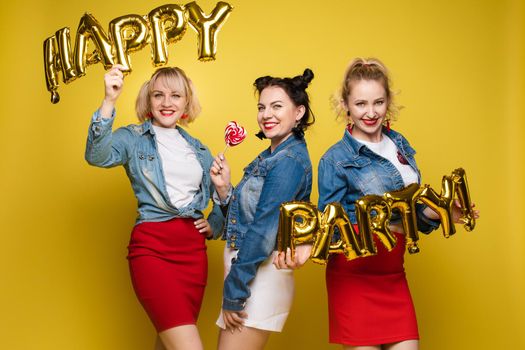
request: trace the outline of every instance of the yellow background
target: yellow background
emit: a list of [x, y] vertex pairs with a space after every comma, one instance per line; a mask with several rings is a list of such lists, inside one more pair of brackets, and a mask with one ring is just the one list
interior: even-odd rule
[[[445, 240], [439, 231], [421, 238], [421, 253], [405, 257], [408, 276], [417, 311], [423, 349], [525, 349], [523, 330], [525, 310], [524, 249], [524, 129], [523, 114], [525, 89], [524, 6], [523, 0], [357, 1], [229, 1], [235, 8], [219, 34], [217, 61], [204, 63], [197, 61], [197, 35], [190, 29], [179, 43], [170, 46], [169, 64], [183, 67], [197, 85], [204, 111], [189, 131], [216, 152], [223, 150], [222, 130], [228, 120], [237, 120], [246, 126], [252, 135], [241, 145], [228, 151], [235, 181], [240, 180], [242, 169], [266, 144], [252, 136], [256, 131], [256, 103], [251, 85], [256, 76], [270, 74], [280, 76], [297, 75], [308, 66], [317, 74], [309, 90], [318, 123], [306, 133], [312, 161], [316, 166], [322, 153], [342, 136], [343, 125], [337, 122], [327, 100], [338, 87], [347, 63], [355, 56], [378, 56], [392, 71], [394, 88], [399, 91], [398, 102], [406, 107], [394, 127], [405, 135], [418, 152], [417, 157], [425, 182], [438, 190], [442, 176], [461, 166], [467, 170], [472, 198], [483, 213], [474, 232], [459, 228], [455, 237]], [[0, 20], [2, 115], [0, 119], [1, 180], [0, 349], [152, 349], [154, 331], [131, 290], [125, 257], [128, 239], [135, 217], [135, 200], [123, 169], [104, 170], [88, 166], [83, 158], [88, 122], [103, 97], [102, 65], [88, 67], [86, 76], [60, 88], [61, 102], [52, 106], [45, 86], [42, 42], [60, 28], [70, 26], [73, 35], [83, 12], [91, 12], [106, 29], [110, 19], [130, 13], [145, 14], [166, 1], [32, 1], [2, 2]], [[296, 274], [297, 290], [293, 309], [283, 333], [272, 336], [267, 349], [337, 349], [327, 343], [327, 316], [324, 268], [310, 263]], [[217, 330], [214, 322], [220, 308], [223, 242], [209, 242], [209, 282], [198, 326], [207, 350], [215, 347]], [[119, 102], [116, 127], [135, 122], [133, 103], [140, 84], [153, 72], [148, 47], [132, 55], [133, 74], [126, 78], [125, 90]], [[216, 1], [198, 0], [198, 4], [208, 13]], [[316, 185], [311, 200], [317, 201]]]

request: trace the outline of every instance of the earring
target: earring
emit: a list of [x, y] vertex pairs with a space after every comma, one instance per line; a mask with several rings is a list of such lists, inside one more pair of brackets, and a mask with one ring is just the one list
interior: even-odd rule
[[189, 117], [185, 112], [184, 114], [182, 114], [180, 118], [183, 119], [185, 119]]
[[153, 117], [152, 112], [148, 112], [146, 115], [147, 118], [151, 119]]
[[255, 136], [261, 140], [266, 139], [266, 137], [261, 129]]
[[353, 125], [352, 123], [348, 123], [346, 126], [346, 130], [352, 135], [353, 131]]

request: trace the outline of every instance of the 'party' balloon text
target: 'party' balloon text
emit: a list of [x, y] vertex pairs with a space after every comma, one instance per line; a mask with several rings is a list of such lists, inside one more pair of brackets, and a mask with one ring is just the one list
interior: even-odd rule
[[[448, 238], [456, 232], [452, 216], [452, 208], [456, 197], [460, 202], [464, 226], [467, 231], [472, 231], [475, 226], [475, 218], [472, 211], [471, 202], [465, 171], [460, 168], [453, 171], [450, 176], [444, 176], [442, 181], [441, 194], [437, 193], [427, 185], [412, 184], [399, 191], [387, 192], [383, 196], [375, 195], [367, 195], [357, 200], [355, 205], [358, 233], [354, 228], [347, 214], [340, 203], [329, 203], [322, 213], [311, 203], [298, 201], [283, 203], [280, 208], [278, 239], [278, 251], [285, 251], [290, 248], [293, 256], [296, 245], [307, 243], [313, 244], [312, 252], [310, 258], [316, 263], [325, 264], [330, 253], [343, 253], [348, 260], [377, 254], [377, 248], [374, 242], [373, 235], [377, 235], [381, 243], [390, 251], [395, 245], [397, 240], [388, 227], [392, 210], [398, 210], [401, 216], [403, 228], [406, 235], [407, 249], [412, 254], [420, 251], [417, 243], [419, 239], [417, 226], [416, 207], [417, 202], [425, 204], [436, 212], [439, 216], [444, 236]], [[335, 228], [339, 231], [340, 239], [336, 242], [332, 242]]]

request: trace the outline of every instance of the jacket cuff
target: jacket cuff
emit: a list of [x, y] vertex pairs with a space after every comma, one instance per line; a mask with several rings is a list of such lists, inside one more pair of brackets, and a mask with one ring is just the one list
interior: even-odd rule
[[227, 197], [223, 200], [221, 200], [216, 190], [213, 191], [212, 197], [212, 201], [216, 204], [221, 206], [222, 207], [227, 206], [229, 203], [233, 193], [233, 187], [230, 183], [229, 191], [228, 189]]
[[420, 205], [417, 209], [418, 226], [418, 230], [422, 232], [427, 234], [437, 229], [440, 225], [441, 221], [438, 219], [434, 220], [429, 218], [424, 214], [424, 209], [428, 206], [424, 205]]
[[246, 301], [240, 300], [232, 300], [225, 298], [223, 298], [222, 308], [223, 310], [232, 311], [240, 311], [244, 310], [246, 303]]
[[114, 108], [112, 112], [111, 118], [103, 118], [100, 114], [100, 110], [97, 110], [93, 115], [91, 121], [91, 131], [94, 137], [98, 137], [103, 134], [105, 130], [111, 130], [115, 118], [116, 112]]

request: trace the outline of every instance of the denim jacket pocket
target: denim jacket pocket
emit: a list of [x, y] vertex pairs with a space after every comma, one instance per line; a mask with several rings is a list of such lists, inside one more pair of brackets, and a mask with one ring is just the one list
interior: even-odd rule
[[147, 174], [151, 177], [155, 172], [155, 161], [157, 156], [153, 152], [143, 149], [136, 149], [133, 156], [135, 159], [136, 169], [132, 169], [132, 172], [145, 175]]
[[351, 203], [363, 196], [367, 194], [382, 194], [385, 190], [384, 178], [383, 180], [380, 175], [382, 173], [376, 169], [378, 163], [373, 163], [369, 157], [358, 157], [353, 159], [347, 160], [341, 163], [348, 182], [349, 192], [354, 194], [351, 199]]
[[371, 164], [371, 160], [368, 158], [360, 157], [356, 157], [354, 158], [349, 160], [345, 160], [340, 162], [338, 164], [344, 168], [348, 168], [352, 167], [361, 168]]
[[242, 186], [240, 198], [240, 205], [242, 209], [239, 213], [243, 222], [248, 223], [253, 222], [256, 210], [265, 180], [267, 173], [266, 165], [260, 162], [251, 169], [250, 174], [245, 174], [246, 178]]

